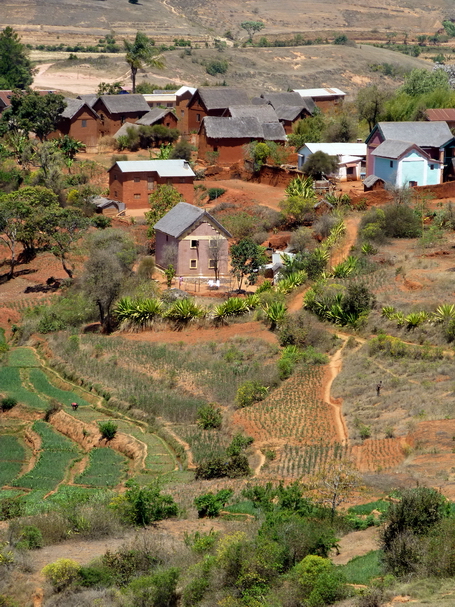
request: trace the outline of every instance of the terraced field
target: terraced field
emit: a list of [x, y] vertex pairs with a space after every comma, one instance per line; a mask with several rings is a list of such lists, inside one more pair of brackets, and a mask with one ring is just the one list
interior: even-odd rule
[[[13, 349], [6, 355], [0, 370], [0, 397], [9, 396], [15, 398], [18, 404], [11, 410], [0, 414], [0, 497], [7, 497], [24, 494], [29, 514], [43, 507], [43, 500], [63, 501], [73, 492], [93, 492], [103, 489], [118, 488], [134, 472], [144, 477], [144, 481], [149, 482], [155, 478], [178, 470], [176, 457], [163, 439], [147, 431], [146, 425], [122, 418], [116, 419], [118, 432], [114, 440], [109, 443], [102, 439], [97, 424], [112, 418], [99, 398], [65, 381], [43, 366], [33, 349], [22, 347]], [[43, 421], [47, 410], [57, 403], [62, 409], [62, 413], [50, 415], [49, 422]], [[76, 401], [80, 407], [75, 412], [70, 405]], [[62, 428], [62, 416], [68, 422]], [[81, 437], [88, 437], [85, 445]]]

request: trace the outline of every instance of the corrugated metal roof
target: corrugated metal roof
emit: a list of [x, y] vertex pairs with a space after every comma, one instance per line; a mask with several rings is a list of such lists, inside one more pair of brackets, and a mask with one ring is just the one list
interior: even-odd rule
[[155, 229], [172, 236], [178, 238], [195, 223], [199, 220], [203, 218], [214, 225], [227, 236], [226, 237], [230, 238], [231, 234], [214, 218], [210, 214], [195, 206], [184, 202], [180, 202], [175, 206], [162, 218], [154, 225]]
[[299, 155], [303, 155], [302, 152], [306, 147], [311, 154], [320, 151], [332, 156], [346, 155], [355, 156], [366, 156], [367, 152], [367, 145], [364, 143], [341, 143], [338, 142], [334, 143], [306, 143], [299, 151]]
[[329, 98], [337, 96], [344, 96], [347, 94], [337, 88], [315, 88], [313, 89], [294, 89], [294, 92], [296, 92], [303, 97], [325, 97]]
[[[389, 139], [383, 142], [370, 153], [375, 156], [394, 159], [398, 158], [412, 148], [416, 147], [415, 144], [406, 141], [402, 141]], [[419, 152], [423, 152], [421, 149]]]
[[430, 109], [424, 110], [427, 116], [429, 121], [455, 121], [455, 108], [441, 108], [439, 109]]
[[[377, 126], [385, 140], [389, 139], [413, 143], [421, 147], [441, 147], [453, 138], [453, 136], [446, 122], [441, 121], [437, 122], [419, 121], [413, 122], [380, 122]], [[371, 139], [371, 133], [367, 140]]]
[[175, 93], [176, 97], [180, 96], [189, 91], [192, 96], [196, 91], [198, 89], [194, 88], [185, 86], [181, 86]]
[[195, 175], [188, 162], [182, 159], [170, 159], [168, 160], [155, 160], [133, 161], [120, 161], [115, 163], [122, 173], [141, 172], [157, 172], [160, 177], [194, 177]]

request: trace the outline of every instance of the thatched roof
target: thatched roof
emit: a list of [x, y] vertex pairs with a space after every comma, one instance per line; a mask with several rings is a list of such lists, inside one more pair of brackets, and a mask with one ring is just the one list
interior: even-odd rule
[[213, 139], [245, 139], [286, 140], [286, 136], [283, 128], [280, 122], [262, 123], [256, 117], [252, 116], [236, 117], [217, 117], [207, 116], [203, 118], [203, 123], [207, 137]]
[[136, 124], [150, 126], [162, 120], [169, 114], [175, 115], [171, 110], [159, 108], [153, 108], [146, 114], [136, 121]]
[[247, 94], [243, 89], [231, 87], [199, 87], [193, 97], [193, 98], [198, 95], [203, 103], [207, 110], [215, 110], [228, 108], [232, 106], [245, 105], [249, 105], [249, 100]]
[[150, 108], [142, 94], [120, 94], [118, 95], [104, 95], [99, 98], [110, 113], [121, 113], [125, 114], [131, 112], [137, 113], [142, 111], [144, 114], [150, 111]]
[[278, 122], [278, 117], [273, 107], [268, 104], [262, 105], [249, 105], [229, 107], [229, 112], [232, 117], [243, 117], [252, 116], [257, 118], [261, 122]]

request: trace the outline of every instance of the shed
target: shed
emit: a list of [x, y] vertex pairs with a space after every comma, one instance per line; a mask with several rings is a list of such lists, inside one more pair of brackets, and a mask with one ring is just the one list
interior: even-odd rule
[[364, 189], [365, 193], [367, 191], [371, 191], [380, 189], [384, 189], [385, 183], [385, 181], [381, 178], [375, 175], [370, 175], [363, 180]]

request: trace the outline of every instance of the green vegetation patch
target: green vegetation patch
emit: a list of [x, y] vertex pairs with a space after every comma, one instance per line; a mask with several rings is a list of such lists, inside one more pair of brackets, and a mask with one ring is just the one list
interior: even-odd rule
[[25, 457], [25, 449], [16, 436], [8, 435], [2, 435], [0, 438], [0, 486], [10, 484], [20, 473]]
[[363, 585], [367, 585], [370, 581], [372, 579], [383, 575], [383, 570], [381, 564], [381, 550], [370, 551], [370, 552], [363, 556], [355, 557], [345, 565], [338, 567], [339, 570], [343, 573], [346, 578], [347, 583]]
[[109, 448], [95, 448], [89, 453], [90, 461], [89, 465], [84, 472], [77, 477], [75, 482], [79, 484], [90, 485], [97, 487], [114, 487], [120, 483], [127, 467], [127, 459], [115, 451]]
[[390, 503], [384, 500], [377, 500], [372, 502], [351, 507], [348, 510], [348, 512], [353, 514], [360, 515], [367, 515], [371, 514], [375, 510], [385, 514], [388, 510]]
[[78, 449], [75, 443], [68, 438], [55, 431], [50, 424], [40, 420], [34, 422], [32, 428], [41, 438], [42, 443], [41, 450], [62, 451], [78, 452]]
[[230, 438], [216, 430], [203, 430], [195, 426], [182, 426], [177, 432], [190, 446], [196, 463], [198, 464], [204, 461], [219, 457], [225, 456], [226, 450], [230, 442]]
[[0, 385], [3, 392], [12, 397], [16, 398], [19, 404], [26, 405], [36, 409], [44, 410], [48, 407], [46, 402], [36, 394], [26, 389], [22, 384], [22, 380], [20, 376], [20, 371], [19, 367], [0, 367]]
[[41, 366], [40, 362], [36, 354], [32, 349], [24, 347], [20, 347], [12, 350], [8, 353], [8, 367], [37, 367]]
[[77, 402], [81, 406], [88, 405], [88, 403], [79, 397], [76, 393], [69, 391], [59, 389], [49, 382], [49, 379], [43, 371], [39, 369], [31, 369], [29, 372], [30, 382], [37, 391], [51, 398], [54, 398], [64, 405], [71, 406], [71, 402]]

